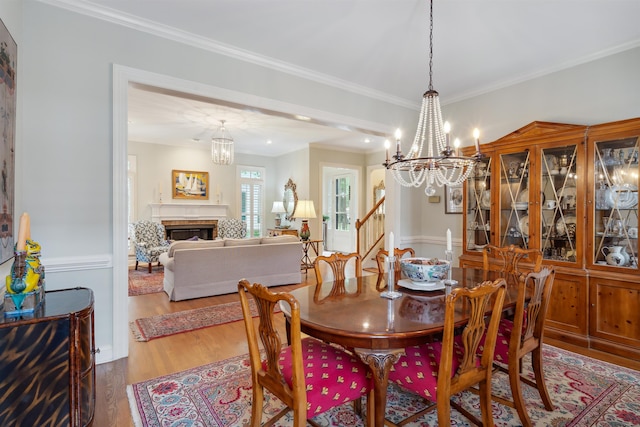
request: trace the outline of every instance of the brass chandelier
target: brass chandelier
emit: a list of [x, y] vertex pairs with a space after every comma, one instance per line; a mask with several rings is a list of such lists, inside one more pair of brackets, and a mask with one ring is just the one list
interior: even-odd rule
[[474, 136], [476, 151], [474, 155], [470, 157], [459, 155], [459, 139], [455, 141], [454, 148], [450, 142], [450, 127], [448, 121], [443, 124], [438, 92], [433, 89], [433, 0], [430, 0], [430, 25], [429, 84], [428, 89], [424, 94], [416, 133], [412, 146], [406, 155], [401, 152], [401, 134], [399, 130], [395, 133], [396, 143], [396, 152], [390, 157], [390, 142], [386, 141], [386, 159], [383, 166], [392, 171], [393, 178], [404, 187], [419, 187], [426, 182], [425, 194], [429, 196], [434, 195], [436, 191], [434, 186], [453, 185], [459, 185], [468, 178], [475, 165], [481, 158], [478, 129], [474, 129]]

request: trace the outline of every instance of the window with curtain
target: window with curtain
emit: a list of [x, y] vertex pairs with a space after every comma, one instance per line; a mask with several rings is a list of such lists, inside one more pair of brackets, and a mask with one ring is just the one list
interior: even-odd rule
[[241, 220], [247, 225], [247, 237], [261, 237], [263, 232], [262, 227], [264, 215], [264, 205], [265, 169], [257, 167], [249, 167], [239, 166], [240, 198], [240, 212]]

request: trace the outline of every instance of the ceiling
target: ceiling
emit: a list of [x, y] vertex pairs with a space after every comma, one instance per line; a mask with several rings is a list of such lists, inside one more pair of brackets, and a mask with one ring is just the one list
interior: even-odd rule
[[[44, 2], [199, 46], [256, 63], [418, 110], [422, 95], [428, 86], [429, 13], [427, 0], [156, 0], [38, 0]], [[445, 104], [573, 66], [640, 45], [640, 0], [436, 0], [434, 7], [434, 33], [433, 84]], [[381, 148], [380, 136], [339, 129], [335, 123], [308, 123], [282, 115], [212, 104], [208, 100], [186, 98], [138, 87], [131, 90], [130, 103], [130, 140], [170, 144], [189, 143], [207, 146], [218, 120], [226, 119], [238, 152], [275, 156], [300, 148], [300, 144], [314, 143], [337, 146], [345, 149], [371, 151]]]

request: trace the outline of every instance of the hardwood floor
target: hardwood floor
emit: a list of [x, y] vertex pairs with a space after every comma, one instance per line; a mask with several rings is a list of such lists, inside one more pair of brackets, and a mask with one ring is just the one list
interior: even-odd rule
[[[133, 425], [126, 392], [126, 385], [184, 370], [231, 357], [247, 353], [243, 322], [240, 321], [166, 337], [146, 342], [136, 342], [130, 333], [129, 357], [96, 366], [96, 409], [94, 423], [94, 427], [128, 427]], [[129, 297], [129, 320], [161, 314], [238, 301], [237, 295], [233, 294], [176, 302], [169, 302], [167, 295], [163, 293]], [[553, 345], [640, 371], [640, 362], [616, 357], [604, 353], [576, 348], [560, 342], [548, 342]], [[302, 274], [303, 281], [300, 285], [281, 286], [273, 289], [284, 291], [307, 285], [316, 285], [313, 270], [309, 270], [308, 275]], [[284, 335], [284, 320], [280, 326]]]

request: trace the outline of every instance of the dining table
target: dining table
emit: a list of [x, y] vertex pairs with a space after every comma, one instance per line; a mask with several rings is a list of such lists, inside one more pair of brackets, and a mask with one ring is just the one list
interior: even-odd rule
[[[306, 286], [289, 291], [299, 302], [301, 332], [326, 342], [337, 344], [356, 353], [370, 368], [373, 376], [375, 421], [368, 424], [383, 427], [384, 422], [389, 371], [407, 347], [422, 344], [440, 336], [444, 328], [445, 296], [453, 289], [460, 287], [473, 287], [486, 280], [495, 280], [500, 277], [500, 273], [479, 269], [453, 267], [449, 277], [458, 283], [446, 286], [441, 282], [421, 284], [403, 279], [391, 285], [402, 295], [394, 299], [385, 298], [380, 294], [388, 288], [388, 274], [374, 274], [337, 281], [325, 281], [319, 285]], [[507, 289], [503, 310], [513, 309], [517, 295], [517, 284], [507, 282]], [[461, 326], [466, 322], [465, 309], [457, 305], [455, 319]], [[285, 316], [290, 314], [287, 304], [280, 304]]]

